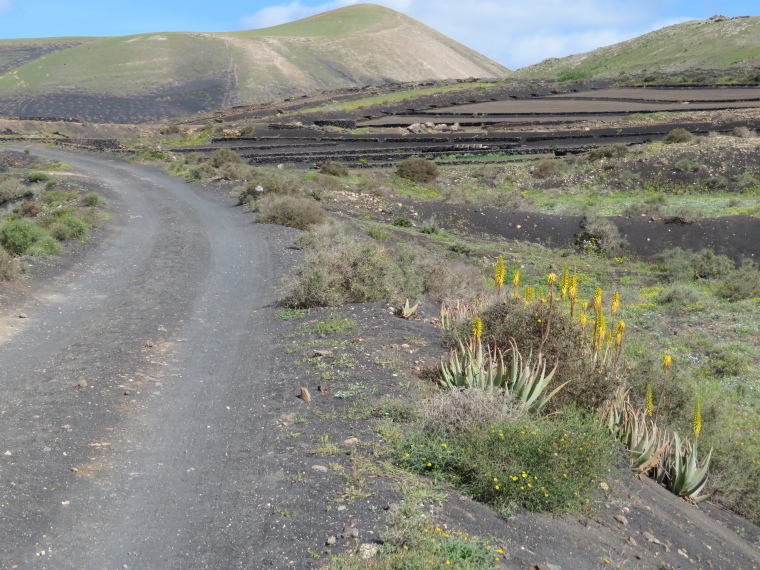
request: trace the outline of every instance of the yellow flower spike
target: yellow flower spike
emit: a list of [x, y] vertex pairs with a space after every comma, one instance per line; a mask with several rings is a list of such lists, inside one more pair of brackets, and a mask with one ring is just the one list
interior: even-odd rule
[[579, 318], [579, 322], [581, 327], [584, 331], [587, 323], [587, 317], [585, 313], [582, 313]]
[[534, 288], [526, 286], [524, 292], [524, 299], [526, 304], [532, 302], [535, 297], [535, 292]]
[[553, 272], [549, 274], [547, 278], [548, 285], [551, 289], [553, 287], [557, 279], [557, 275]]
[[610, 309], [610, 313], [613, 320], [620, 306], [620, 296], [618, 292], [614, 292], [612, 296]]
[[563, 301], [567, 294], [570, 284], [569, 272], [568, 269], [567, 264], [563, 264], [559, 287], [560, 289], [560, 297]]
[[670, 367], [672, 363], [672, 358], [669, 354], [665, 353], [663, 356], [662, 364], [663, 372], [667, 372]]
[[473, 319], [472, 330], [472, 337], [475, 342], [479, 341], [482, 333], [483, 326], [482, 321], [478, 316]]
[[588, 309], [589, 305], [589, 302], [587, 301], [583, 301], [581, 304], [582, 311], [585, 313]]
[[513, 273], [513, 277], [512, 282], [514, 289], [514, 295], [515, 297], [519, 297], [518, 285], [519, 285], [520, 277], [520, 273], [519, 269]]
[[600, 313], [602, 306], [602, 290], [598, 286], [595, 290], [593, 301], [593, 307], [596, 313]]
[[494, 279], [496, 283], [497, 287], [497, 294], [500, 295], [501, 293], [501, 288], [503, 284], [505, 276], [505, 270], [503, 257], [499, 255], [494, 271]]
[[616, 326], [615, 337], [615, 345], [616, 349], [619, 349], [622, 343], [623, 335], [626, 326], [624, 321], [618, 321]]
[[653, 399], [652, 388], [650, 384], [647, 384], [646, 388], [645, 405], [645, 415], [648, 417], [652, 417], [654, 408], [653, 403]]
[[701, 430], [702, 423], [701, 414], [701, 409], [699, 397], [696, 397], [695, 404], [692, 422], [692, 427], [695, 437], [699, 437]]

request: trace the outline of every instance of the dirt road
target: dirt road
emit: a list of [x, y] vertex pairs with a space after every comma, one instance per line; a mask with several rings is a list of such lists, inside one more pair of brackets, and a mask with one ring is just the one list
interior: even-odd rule
[[114, 215], [108, 235], [86, 253], [78, 265], [0, 309], [0, 568], [254, 568], [269, 564], [265, 522], [268, 498], [281, 477], [271, 467], [271, 414], [263, 401], [274, 388], [268, 382], [276, 364], [267, 332], [277, 275], [287, 264], [281, 253], [293, 234], [286, 228], [258, 225], [228, 197], [208, 195], [155, 169], [103, 158], [39, 149], [32, 152], [48, 158], [59, 158], [101, 180]]

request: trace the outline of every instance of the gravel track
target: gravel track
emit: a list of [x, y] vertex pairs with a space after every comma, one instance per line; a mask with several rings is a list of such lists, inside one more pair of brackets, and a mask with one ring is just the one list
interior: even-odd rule
[[274, 365], [267, 331], [278, 271], [289, 265], [282, 252], [294, 234], [286, 228], [257, 225], [228, 198], [201, 193], [193, 186], [151, 168], [94, 157], [39, 148], [35, 153], [48, 158], [59, 158], [103, 181], [115, 213], [109, 234], [87, 253], [74, 272], [57, 276], [0, 311], [0, 556], [3, 568], [253, 568], [266, 552], [265, 503], [278, 479], [264, 458], [271, 456], [271, 414], [262, 403], [272, 393], [266, 382]]

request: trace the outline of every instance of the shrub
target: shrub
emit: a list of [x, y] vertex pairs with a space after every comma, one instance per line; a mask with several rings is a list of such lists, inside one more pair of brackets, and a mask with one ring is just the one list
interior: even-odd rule
[[239, 154], [233, 150], [228, 148], [219, 148], [212, 153], [210, 161], [212, 166], [216, 168], [222, 167], [223, 165], [230, 164], [241, 164], [243, 161]]
[[219, 169], [219, 177], [224, 180], [245, 180], [248, 175], [248, 169], [244, 164], [230, 162], [222, 165]]
[[0, 181], [0, 205], [18, 198], [27, 194], [27, 189], [20, 185], [18, 181], [13, 179], [4, 179]]
[[732, 129], [730, 133], [731, 136], [739, 138], [754, 138], [756, 135], [755, 131], [750, 130], [747, 126], [737, 126]]
[[82, 205], [89, 207], [96, 207], [100, 205], [101, 201], [101, 196], [95, 192], [91, 192], [83, 196], [82, 201]]
[[694, 135], [685, 129], [681, 128], [676, 128], [671, 131], [664, 137], [663, 141], [665, 144], [682, 143], [686, 143], [690, 142], [694, 139]]
[[179, 134], [181, 131], [179, 125], [175, 124], [171, 124], [163, 127], [158, 132], [163, 135], [170, 135]]
[[676, 282], [658, 293], [655, 299], [658, 304], [670, 304], [682, 307], [694, 305], [698, 303], [703, 297], [701, 290], [690, 283]]
[[552, 419], [496, 422], [484, 428], [476, 428], [453, 435], [421, 430], [411, 433], [397, 444], [395, 454], [400, 464], [413, 472], [445, 478], [454, 485], [462, 487], [477, 500], [492, 506], [502, 513], [509, 513], [518, 508], [539, 512], [564, 512], [582, 510], [594, 495], [602, 478], [609, 476], [609, 467], [617, 458], [616, 443], [591, 419], [568, 410]]
[[411, 220], [407, 219], [409, 218], [402, 217], [394, 220], [392, 223], [393, 226], [402, 227], [410, 227], [413, 225]]
[[686, 157], [678, 160], [672, 165], [672, 170], [676, 172], [698, 172], [701, 168], [701, 166], [694, 157]]
[[536, 178], [543, 179], [561, 176], [565, 169], [565, 163], [559, 160], [554, 160], [548, 159], [539, 161], [537, 165], [533, 168], [531, 173]]
[[78, 197], [76, 193], [68, 193], [59, 189], [55, 190], [45, 191], [40, 194], [40, 201], [48, 205], [52, 205], [61, 204], [74, 199]]
[[217, 170], [208, 162], [205, 162], [192, 167], [188, 171], [189, 176], [193, 179], [197, 180], [201, 180], [213, 178], [217, 174]]
[[752, 360], [748, 354], [744, 345], [739, 343], [732, 343], [730, 344], [719, 344], [712, 347], [707, 351], [708, 358], [707, 363], [712, 374], [717, 377], [732, 377], [741, 375], [746, 371]]
[[46, 253], [56, 253], [60, 248], [48, 231], [34, 223], [31, 219], [26, 218], [22, 218], [0, 225], [0, 244], [10, 253], [17, 255], [38, 255]]
[[73, 239], [82, 240], [86, 239], [89, 233], [89, 226], [86, 222], [79, 218], [71, 216], [67, 216], [52, 226], [50, 230], [51, 235], [57, 240], [62, 241]]
[[584, 231], [576, 237], [576, 246], [583, 250], [589, 250], [601, 253], [605, 253], [612, 252], [619, 249], [624, 246], [626, 242], [622, 237], [616, 225], [604, 217], [593, 215], [587, 215], [581, 223], [581, 225]]
[[654, 196], [646, 199], [642, 202], [633, 203], [628, 205], [622, 210], [621, 214], [625, 216], [641, 216], [660, 217], [664, 216], [664, 212], [662, 206], [666, 204], [666, 198], [661, 194]]
[[438, 177], [439, 173], [438, 167], [434, 162], [421, 158], [413, 157], [404, 160], [397, 165], [396, 174], [401, 178], [409, 180], [418, 183], [426, 183], [431, 181]]
[[10, 281], [18, 274], [18, 261], [10, 255], [1, 245], [0, 247], [0, 281]]
[[589, 151], [587, 155], [589, 161], [594, 161], [602, 159], [622, 158], [628, 155], [629, 150], [627, 146], [623, 144], [614, 144], [616, 145], [602, 147]]
[[729, 185], [729, 180], [725, 176], [721, 175], [717, 175], [706, 180], [705, 184], [708, 189], [713, 190], [724, 190], [728, 189]]
[[745, 261], [739, 269], [730, 273], [719, 282], [716, 289], [716, 295], [734, 302], [749, 299], [760, 298], [760, 273], [756, 265], [750, 261]]
[[[241, 204], [246, 204], [256, 200], [268, 194], [289, 195], [296, 195], [301, 193], [303, 188], [303, 183], [298, 176], [291, 173], [279, 171], [275, 169], [251, 168], [248, 174], [248, 180], [246, 184], [238, 193], [238, 198]], [[260, 186], [262, 189], [261, 193], [255, 189]]]
[[676, 247], [666, 250], [654, 256], [655, 261], [660, 265], [660, 269], [664, 272], [666, 280], [670, 282], [681, 281], [691, 281], [699, 279], [716, 278], [725, 276], [735, 269], [735, 262], [726, 256], [716, 254], [711, 250], [707, 249], [697, 252]]
[[319, 171], [323, 174], [327, 175], [336, 176], [348, 176], [348, 168], [342, 163], [335, 161], [327, 161], [322, 164]]
[[21, 206], [14, 210], [22, 217], [28, 217], [30, 218], [35, 217], [40, 214], [42, 210], [40, 206], [37, 202], [31, 201], [25, 201]]
[[40, 172], [34, 172], [27, 175], [27, 180], [31, 183], [41, 182], [48, 180], [49, 176], [47, 174]]
[[[569, 403], [592, 410], [607, 401], [621, 381], [609, 367], [596, 365], [588, 355], [588, 342], [578, 322], [563, 311], [554, 309], [551, 319], [551, 325], [543, 347], [543, 354], [550, 366], [557, 360], [558, 367], [548, 391], [566, 381], [571, 380], [551, 401], [548, 406], [555, 409]], [[545, 304], [527, 303], [522, 299], [510, 298], [479, 313], [483, 326], [482, 335], [484, 342], [492, 343], [504, 351], [510, 350], [510, 339], [514, 339], [521, 354], [526, 355], [538, 351], [545, 333], [546, 313]]]
[[451, 435], [475, 429], [482, 429], [492, 424], [509, 420], [515, 420], [525, 416], [525, 408], [508, 396], [498, 392], [488, 392], [475, 388], [469, 388], [464, 390], [452, 390], [440, 391], [430, 398], [419, 403], [417, 413], [420, 420], [422, 429], [426, 432], [434, 432], [447, 435]]
[[313, 198], [284, 195], [269, 195], [259, 199], [257, 221], [261, 223], [267, 223], [292, 227], [297, 229], [306, 230], [311, 226], [322, 222], [325, 217], [325, 212]]

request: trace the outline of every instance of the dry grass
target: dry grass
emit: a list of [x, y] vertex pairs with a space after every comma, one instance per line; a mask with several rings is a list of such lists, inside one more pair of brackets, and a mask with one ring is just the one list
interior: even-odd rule
[[453, 390], [438, 393], [434, 396], [419, 403], [418, 412], [422, 427], [425, 432], [433, 432], [451, 435], [485, 427], [498, 422], [516, 420], [526, 415], [525, 408], [517, 401], [505, 393], [497, 392], [489, 393], [476, 388], [470, 388], [463, 390]]

